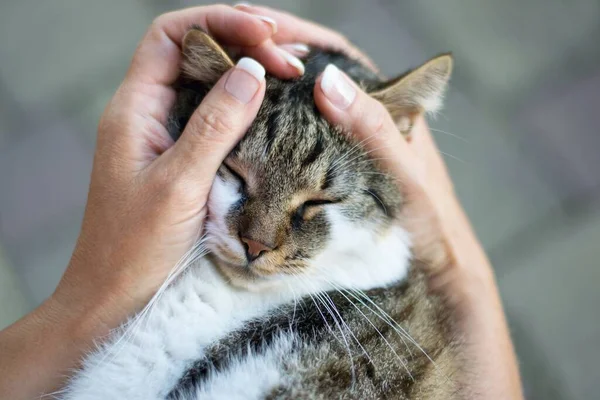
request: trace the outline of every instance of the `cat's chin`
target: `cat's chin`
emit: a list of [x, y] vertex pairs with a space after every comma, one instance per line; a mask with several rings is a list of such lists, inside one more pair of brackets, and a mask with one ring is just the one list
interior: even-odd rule
[[212, 253], [210, 258], [215, 267], [227, 281], [228, 283], [237, 288], [253, 291], [261, 291], [279, 287], [282, 283], [284, 278], [279, 274], [272, 274], [266, 275], [261, 273], [251, 266], [232, 263]]

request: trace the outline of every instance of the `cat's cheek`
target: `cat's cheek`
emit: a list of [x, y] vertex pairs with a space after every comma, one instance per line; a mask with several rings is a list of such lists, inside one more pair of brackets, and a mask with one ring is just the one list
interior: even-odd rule
[[243, 247], [236, 238], [231, 237], [227, 223], [227, 215], [232, 207], [239, 201], [241, 197], [237, 183], [225, 180], [218, 175], [214, 180], [208, 200], [208, 220], [205, 225], [205, 232], [209, 237], [208, 245], [213, 251], [217, 245], [224, 245], [233, 251], [244, 252]]
[[378, 233], [379, 229], [376, 223], [367, 221], [355, 222], [347, 218], [341, 210], [332, 207], [326, 212], [329, 225], [327, 244], [323, 250], [313, 259], [311, 264], [316, 276], [322, 276], [338, 286], [367, 290], [372, 288], [386, 286], [405, 278], [410, 264], [410, 241], [407, 233], [399, 227], [393, 227], [383, 234]]
[[328, 235], [326, 251], [336, 253], [360, 253], [360, 240], [357, 240], [357, 234], [360, 236], [364, 235], [366, 230], [363, 224], [356, 224], [351, 222], [348, 218], [344, 216], [343, 212], [335, 207], [331, 207], [327, 210], [328, 230]]

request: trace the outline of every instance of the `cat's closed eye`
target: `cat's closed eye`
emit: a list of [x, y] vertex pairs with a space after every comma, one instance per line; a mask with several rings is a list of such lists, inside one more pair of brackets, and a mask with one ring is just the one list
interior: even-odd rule
[[298, 221], [306, 220], [310, 219], [316, 215], [321, 209], [324, 205], [340, 203], [343, 200], [335, 198], [333, 199], [315, 199], [306, 201], [299, 206], [296, 210], [292, 218]]

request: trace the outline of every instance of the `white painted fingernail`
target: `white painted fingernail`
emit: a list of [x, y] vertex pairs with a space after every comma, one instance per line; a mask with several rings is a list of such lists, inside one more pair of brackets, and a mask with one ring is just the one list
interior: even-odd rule
[[250, 58], [245, 57], [240, 59], [233, 70], [230, 74], [225, 84], [225, 90], [240, 101], [245, 104], [249, 103], [259, 89], [265, 76], [265, 69], [260, 63]]
[[236, 65], [236, 68], [241, 69], [249, 73], [253, 76], [258, 80], [261, 81], [264, 79], [266, 72], [264, 67], [258, 62], [253, 59], [248, 57], [245, 57], [240, 59]]
[[356, 96], [356, 90], [354, 87], [335, 65], [329, 64], [323, 72], [320, 84], [322, 90], [328, 99], [333, 105], [342, 110], [348, 108], [353, 102]]
[[268, 25], [269, 25], [272, 31], [272, 35], [273, 34], [277, 33], [278, 29], [277, 24], [275, 20], [269, 17], [260, 15], [253, 15], [256, 17]]
[[278, 51], [287, 63], [293, 67], [298, 71], [300, 75], [304, 75], [305, 69], [304, 65], [301, 60], [287, 51], [283, 49], [278, 47], [277, 49]]
[[277, 33], [278, 29], [276, 21], [272, 18], [265, 16], [252, 13], [252, 4], [245, 2], [241, 2], [234, 5], [233, 7], [247, 12], [252, 15], [259, 19], [268, 25], [272, 31], [272, 35], [273, 34]]
[[295, 43], [293, 44], [285, 44], [278, 46], [281, 48], [296, 56], [302, 57], [309, 53], [310, 52], [310, 48], [306, 44], [300, 43]]

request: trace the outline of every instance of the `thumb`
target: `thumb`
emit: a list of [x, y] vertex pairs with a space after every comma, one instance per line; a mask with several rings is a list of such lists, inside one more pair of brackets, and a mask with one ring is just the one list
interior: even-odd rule
[[317, 80], [314, 90], [314, 96], [315, 102], [320, 111], [330, 123], [340, 126], [369, 152], [370, 156], [374, 159], [379, 160], [383, 167], [393, 173], [396, 178], [405, 185], [418, 179], [415, 173], [415, 160], [405, 140], [400, 133], [384, 105], [367, 94], [343, 72], [334, 65], [329, 64]]
[[209, 188], [220, 165], [247, 130], [256, 116], [265, 93], [265, 69], [257, 62], [250, 58], [243, 58], [238, 61], [237, 65], [225, 74], [207, 95], [192, 115], [185, 128], [179, 140], [169, 149], [166, 162], [179, 176], [183, 175], [203, 187]]

